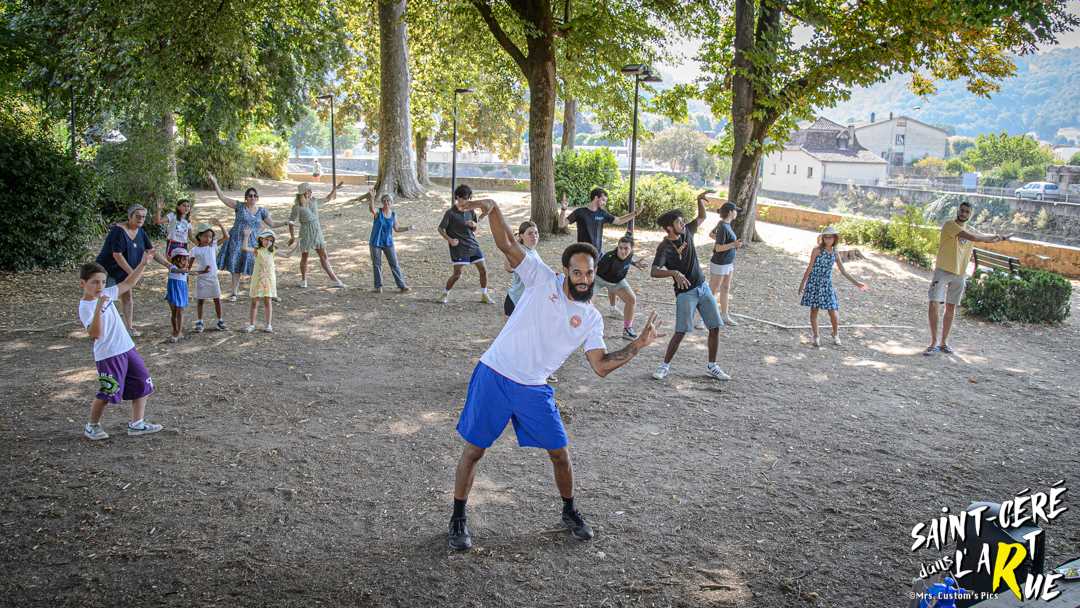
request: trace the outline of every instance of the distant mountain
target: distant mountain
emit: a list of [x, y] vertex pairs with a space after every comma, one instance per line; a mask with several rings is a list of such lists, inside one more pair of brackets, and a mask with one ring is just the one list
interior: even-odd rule
[[[957, 135], [976, 135], [984, 133], [1005, 131], [1015, 135], [1034, 131], [1045, 141], [1054, 141], [1059, 128], [1080, 127], [1080, 47], [1056, 50], [1036, 55], [1014, 58], [1017, 68], [1015, 75], [1001, 83], [1002, 88], [989, 99], [977, 97], [966, 90], [963, 81], [939, 81], [937, 94], [926, 98], [915, 97], [907, 87], [908, 79], [901, 76], [868, 88], [857, 89], [849, 101], [819, 113], [844, 125], [850, 120], [867, 121], [873, 111], [879, 120], [890, 112], [907, 115], [924, 122], [944, 127], [952, 127]], [[916, 106], [921, 106], [921, 110], [912, 110]]]

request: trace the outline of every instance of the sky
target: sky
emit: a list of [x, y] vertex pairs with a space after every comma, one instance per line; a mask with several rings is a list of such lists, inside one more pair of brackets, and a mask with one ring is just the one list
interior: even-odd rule
[[[661, 64], [657, 66], [665, 76], [670, 76], [671, 82], [667, 84], [680, 84], [693, 82], [699, 75], [700, 69], [697, 63], [693, 58], [701, 44], [701, 40], [689, 40], [676, 46], [675, 51], [684, 58], [680, 64]], [[1058, 48], [1067, 48], [1080, 47], [1080, 30], [1076, 30], [1058, 36], [1056, 45], [1041, 46], [1040, 53]], [[1071, 14], [1080, 16], [1080, 0], [1068, 0], [1070, 5], [1069, 10]], [[796, 31], [796, 40], [804, 37], [808, 38], [808, 33], [801, 36]]]

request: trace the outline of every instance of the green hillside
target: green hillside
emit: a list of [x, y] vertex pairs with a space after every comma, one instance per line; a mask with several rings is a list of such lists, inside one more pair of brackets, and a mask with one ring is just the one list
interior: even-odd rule
[[[953, 127], [957, 135], [977, 135], [982, 133], [1006, 131], [1013, 135], [1034, 131], [1044, 140], [1053, 141], [1057, 130], [1064, 127], [1080, 127], [1080, 48], [1070, 48], [1024, 57], [1016, 57], [1017, 71], [1015, 76], [1003, 82], [1001, 90], [988, 99], [974, 96], [964, 88], [963, 82], [938, 82], [938, 94], [925, 98], [915, 97], [907, 87], [907, 77], [898, 77], [872, 87], [856, 90], [850, 100], [830, 109], [821, 110], [821, 114], [842, 124], [851, 119], [858, 121], [868, 120], [871, 112], [876, 112], [878, 117], [887, 116], [890, 111], [906, 114], [932, 124]], [[921, 106], [921, 110], [912, 110], [916, 106]]]

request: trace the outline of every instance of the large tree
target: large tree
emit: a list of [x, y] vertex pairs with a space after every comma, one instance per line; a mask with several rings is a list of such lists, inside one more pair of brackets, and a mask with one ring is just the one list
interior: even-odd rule
[[376, 188], [378, 194], [390, 193], [413, 199], [422, 192], [410, 148], [412, 136], [409, 107], [410, 76], [405, 16], [406, 0], [378, 0], [380, 54], [380, 105], [378, 178]]
[[624, 64], [647, 62], [662, 56], [664, 48], [686, 23], [689, 10], [681, 2], [667, 1], [645, 3], [626, 1], [578, 0], [572, 12], [567, 10], [566, 1], [538, 0], [461, 0], [473, 7], [501, 48], [510, 56], [521, 72], [529, 88], [529, 140], [531, 215], [543, 232], [555, 230], [557, 220], [554, 193], [553, 140], [554, 112], [560, 83], [555, 66], [561, 61], [565, 73], [561, 81], [563, 98], [575, 102], [570, 108], [576, 112], [583, 105], [588, 107], [607, 132], [620, 134], [628, 132], [633, 83], [618, 71]]
[[[1038, 44], [1052, 44], [1057, 33], [1076, 27], [1079, 19], [1066, 11], [1066, 0], [1025, 1], [1019, 0], [877, 0], [866, 2], [823, 2], [819, 0], [733, 0], [734, 12], [729, 12], [729, 2], [718, 2], [709, 8], [714, 14], [698, 21], [703, 44], [699, 56], [703, 70], [703, 94], [717, 116], [726, 115], [732, 119], [727, 134], [732, 156], [729, 198], [744, 210], [734, 228], [741, 238], [752, 238], [755, 214], [754, 203], [759, 162], [768, 149], [786, 141], [797, 120], [810, 118], [815, 108], [829, 107], [849, 97], [852, 87], [867, 86], [899, 73], [912, 74], [912, 89], [921, 94], [932, 92], [934, 79], [963, 79], [974, 94], [988, 95], [997, 90], [996, 80], [1009, 76], [1015, 69], [1008, 53], [1032, 53]], [[810, 32], [808, 40], [799, 41], [795, 30]]]
[[[234, 140], [245, 128], [256, 123], [292, 124], [312, 93], [325, 86], [332, 67], [343, 61], [344, 46], [334, 1], [328, 0], [238, 0], [209, 4], [195, 0], [146, 0], [138, 2], [101, 2], [94, 0], [16, 0], [7, 4], [0, 18], [6, 36], [17, 37], [29, 50], [23, 55], [28, 61], [20, 80], [56, 117], [65, 117], [74, 106], [80, 131], [110, 115], [145, 119], [167, 133], [170, 147], [176, 111], [186, 125], [192, 125], [204, 141], [212, 142], [221, 137]], [[162, 168], [169, 172], [171, 161]]]

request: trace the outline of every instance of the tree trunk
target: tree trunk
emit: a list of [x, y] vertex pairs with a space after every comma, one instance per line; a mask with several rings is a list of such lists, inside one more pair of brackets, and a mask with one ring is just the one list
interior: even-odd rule
[[176, 143], [177, 129], [175, 116], [173, 112], [164, 112], [161, 118], [161, 128], [165, 143], [166, 149], [166, 158], [171, 178], [175, 184], [178, 180], [178, 173], [176, 153]]
[[542, 52], [532, 49], [530, 53], [530, 72], [527, 76], [530, 94], [529, 129], [531, 217], [542, 233], [548, 234], [557, 231], [558, 216], [556, 212], [553, 152], [553, 131], [556, 100], [556, 80], [554, 47], [548, 47], [550, 51], [544, 59], [538, 59]]
[[732, 122], [733, 146], [732, 165], [729, 183], [729, 200], [742, 210], [732, 225], [736, 235], [745, 242], [760, 241], [755, 230], [758, 177], [762, 155], [762, 148], [769, 129], [779, 116], [774, 109], [758, 107], [753, 85], [754, 71], [760, 69], [749, 60], [759, 41], [767, 41], [771, 30], [780, 26], [780, 4], [761, 2], [761, 15], [756, 14], [757, 1], [753, 0], [735, 0], [735, 33], [732, 78]]
[[431, 188], [432, 184], [429, 177], [427, 164], [428, 150], [428, 144], [429, 140], [428, 136], [420, 133], [415, 133], [416, 164], [417, 178], [421, 186]]
[[576, 133], [576, 100], [572, 98], [564, 99], [563, 131], [561, 145], [561, 150], [570, 150], [574, 149]]
[[409, 98], [410, 80], [404, 14], [407, 0], [378, 0], [380, 48], [380, 113], [378, 175], [376, 189], [378, 196], [387, 193], [406, 198], [414, 198], [422, 194], [410, 148], [412, 137], [410, 123]]

